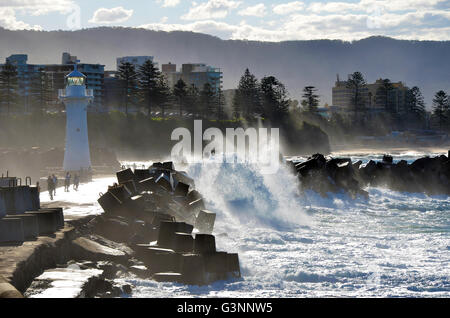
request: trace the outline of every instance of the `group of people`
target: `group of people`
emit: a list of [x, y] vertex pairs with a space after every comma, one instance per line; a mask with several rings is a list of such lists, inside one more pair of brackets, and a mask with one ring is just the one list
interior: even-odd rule
[[[47, 184], [49, 195], [51, 200], [53, 200], [53, 197], [56, 196], [56, 190], [58, 183], [58, 179], [55, 175], [55, 174], [50, 175], [52, 176], [48, 176], [47, 180]], [[69, 193], [69, 189], [71, 184], [71, 178], [72, 178], [69, 172], [67, 172], [64, 181], [64, 191]], [[78, 174], [75, 174], [75, 175], [73, 179], [73, 188], [75, 191], [79, 191], [78, 190], [80, 179]]]

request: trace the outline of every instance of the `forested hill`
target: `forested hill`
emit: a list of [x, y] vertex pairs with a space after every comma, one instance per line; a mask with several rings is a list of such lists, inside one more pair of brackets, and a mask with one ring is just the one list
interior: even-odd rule
[[450, 41], [409, 41], [380, 37], [374, 37], [352, 42], [329, 40], [269, 42], [226, 40], [203, 34], [188, 32], [167, 32], [128, 28], [96, 28], [77, 31], [13, 31], [0, 29], [0, 62], [13, 53], [25, 53], [29, 55], [29, 63], [60, 63], [62, 52], [66, 51], [77, 56], [83, 62], [105, 64], [108, 70], [115, 69], [115, 57], [130, 55], [153, 55], [159, 64], [170, 62], [179, 64], [189, 62], [204, 62], [222, 69], [224, 74], [224, 89], [234, 88], [247, 66], [259, 78], [266, 75], [275, 75], [286, 85], [292, 97], [298, 98], [304, 85], [313, 85], [318, 87], [323, 102], [331, 103], [331, 88], [334, 84], [338, 72], [342, 78], [355, 71], [361, 71], [368, 81], [372, 82], [380, 77], [388, 78], [392, 81], [402, 81], [411, 87], [415, 85], [421, 88], [429, 107], [434, 93], [439, 90], [450, 91]]

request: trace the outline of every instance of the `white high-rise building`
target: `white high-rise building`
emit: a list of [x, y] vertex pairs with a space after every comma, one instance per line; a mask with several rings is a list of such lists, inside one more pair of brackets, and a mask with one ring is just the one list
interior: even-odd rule
[[78, 171], [91, 168], [90, 152], [89, 147], [87, 119], [87, 106], [94, 99], [93, 91], [85, 87], [86, 76], [78, 71], [75, 63], [73, 72], [66, 76], [66, 88], [59, 91], [59, 97], [66, 107], [66, 143], [63, 167], [65, 171]]

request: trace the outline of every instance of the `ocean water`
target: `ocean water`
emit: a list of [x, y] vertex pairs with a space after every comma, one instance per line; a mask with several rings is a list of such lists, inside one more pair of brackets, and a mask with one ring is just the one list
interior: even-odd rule
[[[135, 277], [131, 275], [119, 278], [118, 282], [133, 285], [133, 297], [450, 297], [450, 200], [445, 196], [427, 196], [423, 194], [401, 193], [381, 188], [369, 188], [369, 199], [353, 200], [343, 194], [334, 194], [325, 199], [312, 191], [301, 197], [298, 193], [298, 180], [284, 167], [275, 175], [262, 175], [258, 166], [247, 164], [226, 164], [208, 163], [190, 165], [186, 170], [195, 180], [197, 189], [204, 195], [208, 209], [217, 213], [215, 232], [218, 250], [239, 253], [242, 278], [216, 282], [207, 286], [188, 286], [172, 283], [161, 283]], [[412, 161], [424, 153], [396, 154], [395, 160], [406, 159]], [[361, 155], [351, 155], [353, 160], [381, 159]]]

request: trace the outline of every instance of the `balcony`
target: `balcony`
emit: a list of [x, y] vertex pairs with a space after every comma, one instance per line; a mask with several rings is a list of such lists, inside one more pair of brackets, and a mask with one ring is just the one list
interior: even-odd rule
[[[94, 90], [92, 89], [85, 89], [84, 87], [84, 94], [77, 94], [76, 92], [72, 92], [75, 93], [74, 96], [74, 97], [78, 96], [79, 97], [83, 96], [90, 97], [94, 97]], [[58, 98], [63, 98], [67, 97], [66, 93], [66, 89], [59, 89], [58, 92]], [[70, 87], [73, 88], [73, 87], [74, 86]], [[80, 92], [79, 90], [78, 92]]]

